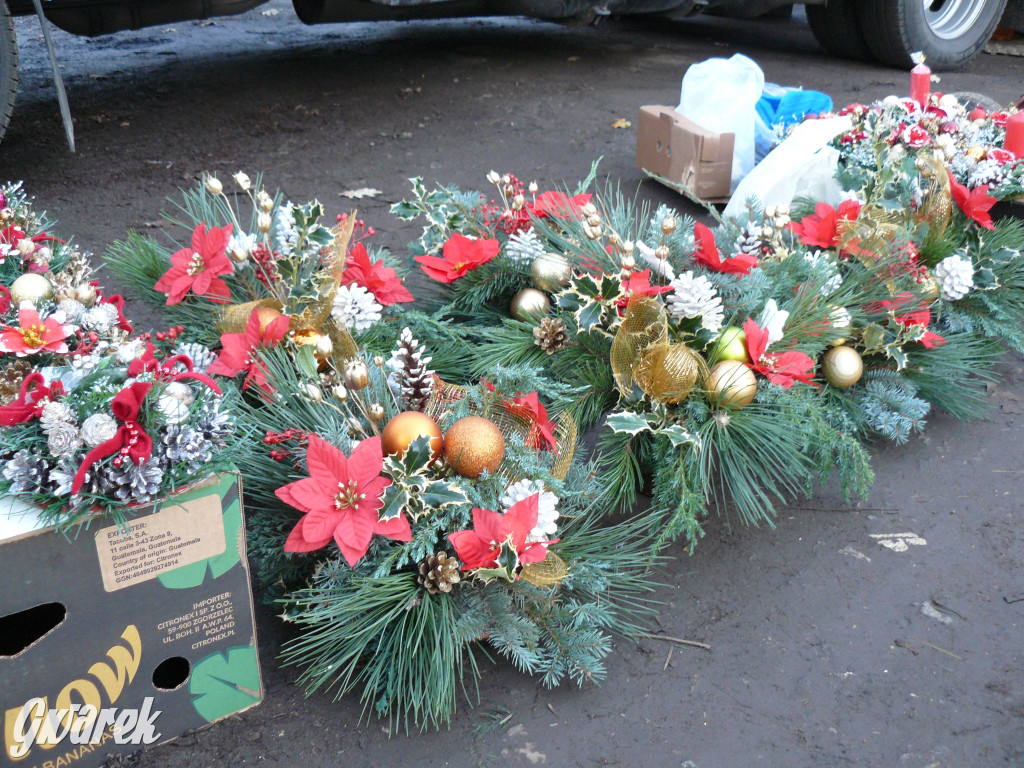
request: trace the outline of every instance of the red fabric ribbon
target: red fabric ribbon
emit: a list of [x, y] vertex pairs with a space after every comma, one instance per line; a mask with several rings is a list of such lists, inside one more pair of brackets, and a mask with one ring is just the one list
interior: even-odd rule
[[98, 461], [117, 452], [138, 464], [151, 457], [153, 445], [151, 437], [145, 432], [137, 421], [143, 402], [152, 386], [151, 382], [138, 382], [121, 391], [112, 401], [111, 408], [114, 416], [122, 423], [114, 437], [92, 449], [85, 457], [75, 476], [71, 490], [73, 495], [77, 494], [84, 483], [87, 471]]
[[[128, 368], [128, 376], [135, 377], [145, 372], [153, 373], [159, 381], [169, 382], [187, 380], [196, 380], [207, 386], [218, 395], [222, 394], [221, 390], [211, 377], [193, 371], [194, 364], [189, 356], [181, 354], [172, 356], [162, 363], [156, 359], [151, 341], [142, 356], [133, 361]], [[177, 363], [186, 368], [185, 372], [173, 373], [174, 367]]]
[[16, 399], [6, 406], [0, 406], [0, 425], [5, 427], [27, 422], [39, 415], [39, 403], [46, 398], [51, 399], [63, 394], [63, 388], [59, 381], [51, 387], [46, 386], [44, 376], [38, 372], [33, 372], [26, 376], [21, 385], [19, 395]]

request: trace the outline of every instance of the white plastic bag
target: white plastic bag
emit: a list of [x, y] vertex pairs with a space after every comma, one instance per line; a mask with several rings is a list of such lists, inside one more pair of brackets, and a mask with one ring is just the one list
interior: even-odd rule
[[764, 89], [764, 76], [762, 70], [752, 59], [736, 53], [730, 59], [714, 58], [690, 66], [683, 77], [680, 103], [677, 111], [703, 128], [720, 133], [735, 133], [735, 140], [730, 189], [735, 190], [741, 179], [753, 169], [755, 162], [755, 106]]
[[852, 128], [852, 119], [848, 116], [816, 120], [809, 120], [795, 127], [790, 135], [761, 161], [734, 191], [724, 212], [724, 216], [736, 218], [743, 212], [747, 198], [756, 198], [765, 206], [788, 206], [797, 196], [813, 196], [816, 200], [835, 205], [839, 203], [842, 190], [834, 177], [839, 157], [838, 151], [828, 146], [832, 139]]

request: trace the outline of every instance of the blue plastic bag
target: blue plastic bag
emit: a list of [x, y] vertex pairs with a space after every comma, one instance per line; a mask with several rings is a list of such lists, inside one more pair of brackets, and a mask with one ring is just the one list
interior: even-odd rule
[[833, 104], [832, 100], [828, 95], [818, 91], [784, 87], [773, 83], [765, 83], [762, 95], [755, 106], [756, 115], [755, 126], [755, 158], [758, 163], [768, 154], [777, 138], [776, 129], [780, 127], [787, 127], [801, 122], [806, 115], [831, 111]]

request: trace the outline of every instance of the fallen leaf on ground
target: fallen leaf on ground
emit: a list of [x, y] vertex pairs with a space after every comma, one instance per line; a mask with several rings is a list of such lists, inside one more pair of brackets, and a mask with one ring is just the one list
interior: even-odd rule
[[363, 187], [356, 189], [343, 191], [338, 195], [353, 199], [361, 199], [374, 197], [381, 194], [382, 190], [377, 189], [370, 187]]
[[622, 129], [631, 127], [631, 122], [623, 118], [620, 118], [611, 124], [613, 128]]

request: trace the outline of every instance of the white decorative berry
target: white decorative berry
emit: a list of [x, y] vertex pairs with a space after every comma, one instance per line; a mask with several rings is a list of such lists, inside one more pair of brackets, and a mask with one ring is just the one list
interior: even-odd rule
[[974, 286], [973, 280], [974, 268], [970, 261], [957, 255], [951, 255], [940, 262], [934, 269], [934, 274], [940, 285], [943, 299], [953, 301], [958, 300], [967, 294]]
[[95, 413], [86, 418], [81, 427], [81, 436], [86, 445], [91, 448], [98, 446], [114, 437], [118, 429], [117, 423], [112, 416], [102, 413]]
[[42, 409], [40, 415], [40, 426], [44, 434], [48, 434], [59, 425], [73, 424], [77, 421], [75, 413], [71, 407], [62, 401], [49, 401]]
[[717, 293], [714, 285], [704, 276], [697, 276], [688, 271], [680, 274], [669, 284], [673, 290], [667, 296], [668, 309], [671, 315], [678, 320], [700, 317], [702, 327], [713, 332], [720, 332], [724, 318], [721, 298]]
[[365, 287], [355, 285], [339, 287], [335, 297], [331, 314], [335, 322], [351, 331], [362, 333], [371, 327], [381, 319], [382, 307]]
[[505, 513], [517, 503], [538, 494], [538, 516], [537, 523], [527, 536], [527, 543], [546, 541], [557, 533], [557, 522], [559, 515], [557, 510], [558, 498], [555, 494], [547, 490], [541, 482], [533, 480], [524, 479], [512, 484], [506, 488], [505, 493], [501, 500]]
[[532, 228], [514, 233], [510, 236], [506, 245], [506, 256], [514, 262], [528, 264], [545, 253], [544, 246]]

